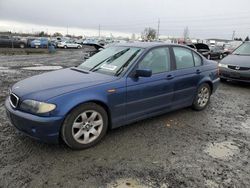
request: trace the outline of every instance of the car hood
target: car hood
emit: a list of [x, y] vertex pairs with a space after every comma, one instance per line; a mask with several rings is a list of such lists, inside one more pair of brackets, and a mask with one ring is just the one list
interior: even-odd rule
[[235, 55], [231, 54], [232, 55], [229, 55], [223, 59], [222, 59], [220, 63], [230, 65], [232, 65], [246, 67], [250, 67], [250, 56], [239, 55]]
[[53, 97], [76, 90], [85, 88], [108, 82], [109, 82], [118, 78], [115, 77], [98, 73], [91, 72], [87, 73], [82, 72], [69, 68], [63, 69], [42, 74], [28, 78], [14, 84], [11, 91], [21, 98], [21, 100], [26, 99], [32, 99], [40, 101], [46, 101]]

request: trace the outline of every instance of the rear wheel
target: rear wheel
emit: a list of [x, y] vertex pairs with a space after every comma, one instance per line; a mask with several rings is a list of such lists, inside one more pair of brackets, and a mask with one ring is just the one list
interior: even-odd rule
[[205, 83], [201, 85], [198, 89], [198, 91], [192, 105], [192, 108], [196, 110], [203, 110], [208, 104], [210, 99], [211, 93], [211, 89], [209, 85], [210, 84]]
[[70, 148], [75, 149], [84, 149], [92, 146], [99, 142], [104, 136], [106, 133], [108, 126], [108, 119], [107, 112], [100, 106], [94, 103], [87, 103], [79, 106], [72, 111], [66, 118], [62, 127], [61, 134], [64, 141]]
[[67, 46], [65, 44], [64, 49], [67, 49]]

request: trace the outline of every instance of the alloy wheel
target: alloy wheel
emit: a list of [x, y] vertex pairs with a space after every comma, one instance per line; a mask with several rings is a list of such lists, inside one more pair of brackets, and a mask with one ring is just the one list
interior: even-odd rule
[[206, 87], [202, 87], [199, 92], [198, 95], [198, 101], [197, 101], [199, 106], [202, 107], [206, 106], [207, 102], [208, 104], [210, 94], [209, 89]]
[[98, 138], [102, 131], [104, 122], [102, 117], [101, 114], [94, 110], [89, 110], [80, 114], [75, 120], [72, 127], [72, 135], [75, 140], [76, 141], [81, 144], [88, 144], [92, 142]]

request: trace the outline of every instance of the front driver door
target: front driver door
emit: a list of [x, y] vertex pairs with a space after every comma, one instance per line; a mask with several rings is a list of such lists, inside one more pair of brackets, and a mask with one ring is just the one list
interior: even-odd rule
[[151, 49], [145, 56], [138, 64], [136, 68], [139, 69], [152, 69], [152, 77], [143, 77], [127, 76], [127, 89], [126, 108], [127, 120], [131, 121], [157, 113], [161, 110], [165, 110], [171, 107], [171, 104], [173, 96], [173, 83], [174, 79], [171, 73], [171, 65], [169, 48], [165, 47]]

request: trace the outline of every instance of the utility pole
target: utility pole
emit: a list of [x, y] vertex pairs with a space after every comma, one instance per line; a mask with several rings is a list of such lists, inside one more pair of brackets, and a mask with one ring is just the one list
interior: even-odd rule
[[68, 34], [68, 24], [67, 26], [67, 36]]
[[99, 23], [98, 29], [98, 33], [100, 39], [100, 37], [101, 27]]
[[158, 23], [157, 36], [158, 41], [159, 40], [159, 36], [160, 24], [160, 19], [158, 19]]
[[233, 31], [232, 38], [233, 41], [235, 37], [235, 31]]

